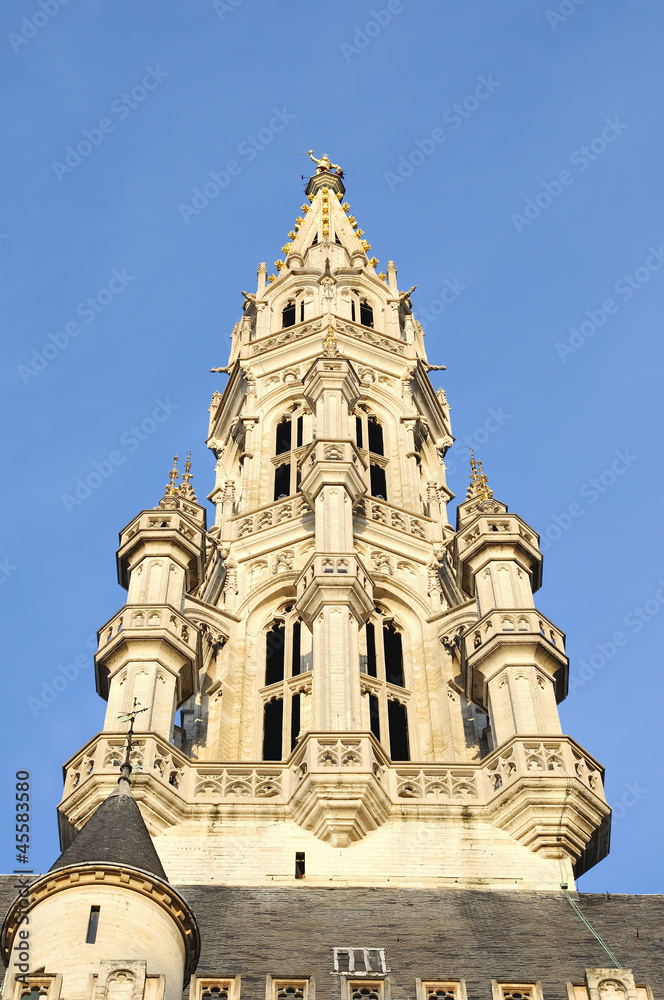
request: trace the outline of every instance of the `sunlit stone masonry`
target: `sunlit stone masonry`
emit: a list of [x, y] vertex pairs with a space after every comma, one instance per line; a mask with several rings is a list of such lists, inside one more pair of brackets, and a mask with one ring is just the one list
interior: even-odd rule
[[363, 1000], [652, 1000], [664, 987], [661, 961], [664, 909], [661, 897], [578, 895], [574, 880], [608, 853], [610, 820], [601, 763], [562, 730], [557, 706], [567, 693], [565, 635], [534, 603], [543, 572], [538, 534], [492, 492], [482, 466], [471, 454], [469, 489], [450, 524], [444, 458], [453, 441], [446, 393], [432, 387], [422, 328], [411, 312], [414, 287], [401, 291], [392, 260], [381, 270], [347, 201], [341, 168], [310, 151], [314, 172], [273, 274], [263, 262], [234, 329], [229, 364], [216, 368], [207, 442], [216, 462], [209, 509], [196, 497], [189, 460], [174, 464], [164, 494], [122, 529], [116, 564], [128, 600], [99, 630], [95, 683], [107, 706], [104, 728], [67, 762], [59, 818], [63, 855], [17, 897], [16, 877], [2, 876], [4, 1000], [178, 1000], [184, 988], [193, 1000]]

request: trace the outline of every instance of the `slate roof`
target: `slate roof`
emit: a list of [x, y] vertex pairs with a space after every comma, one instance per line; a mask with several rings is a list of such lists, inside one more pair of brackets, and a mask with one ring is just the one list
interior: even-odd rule
[[71, 865], [106, 862], [134, 867], [153, 874], [167, 882], [167, 877], [137, 804], [129, 791], [117, 790], [105, 799], [52, 866], [51, 871]]
[[[609, 967], [609, 959], [560, 893], [364, 888], [316, 888], [303, 886], [290, 889], [183, 886], [177, 888], [193, 908], [200, 925], [202, 948], [197, 975], [241, 976], [241, 1000], [265, 1000], [265, 977], [315, 977], [316, 1000], [340, 997], [338, 975], [333, 975], [333, 947], [386, 948], [391, 1000], [414, 1000], [417, 979], [466, 979], [468, 1000], [491, 1000], [491, 979], [509, 979], [519, 983], [542, 981], [544, 1000], [568, 1000], [566, 982], [583, 982], [586, 967]], [[637, 983], [651, 985], [656, 1000], [664, 1000], [664, 896], [572, 895], [625, 968], [632, 968]]]
[[[391, 1000], [415, 1000], [417, 980], [465, 979], [469, 1000], [491, 1000], [491, 979], [542, 983], [544, 1000], [568, 1000], [566, 982], [583, 982], [585, 968], [609, 966], [606, 955], [560, 893], [416, 889], [314, 888], [304, 884], [295, 888], [249, 888], [191, 885], [176, 887], [194, 910], [201, 930], [202, 948], [198, 976], [241, 977], [241, 1000], [266, 1000], [266, 975], [276, 978], [314, 978], [316, 1000], [339, 1000], [339, 977], [333, 973], [333, 947], [385, 947]], [[637, 983], [652, 986], [655, 1000], [664, 1000], [664, 896], [573, 894], [583, 912], [626, 968], [632, 968]], [[4, 914], [14, 896], [14, 876], [0, 876], [0, 913]]]

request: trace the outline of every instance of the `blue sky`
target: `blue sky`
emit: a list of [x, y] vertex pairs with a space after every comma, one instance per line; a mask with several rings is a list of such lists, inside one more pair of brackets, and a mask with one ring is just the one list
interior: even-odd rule
[[[136, 1], [7, 0], [0, 15], [0, 70], [9, 99], [3, 132], [4, 195], [0, 227], [5, 336], [2, 393], [5, 514], [0, 531], [0, 600], [4, 614], [2, 802], [12, 803], [14, 770], [32, 770], [34, 867], [43, 871], [58, 854], [55, 809], [61, 793], [61, 764], [101, 728], [104, 705], [95, 693], [87, 639], [124, 603], [113, 565], [118, 532], [138, 511], [159, 501], [174, 452], [191, 449], [199, 496], [213, 487], [213, 459], [204, 448], [210, 395], [226, 381], [208, 370], [226, 363], [229, 333], [241, 310], [241, 288], [252, 289], [259, 261], [274, 262], [301, 205], [306, 159], [294, 155], [310, 147], [344, 165], [348, 199], [382, 266], [392, 258], [426, 328], [429, 359], [448, 368], [433, 376], [448, 392], [457, 444], [448, 455], [451, 487], [463, 498], [470, 441], [483, 460], [495, 493], [548, 540], [539, 608], [567, 633], [574, 692], [562, 706], [563, 728], [607, 766], [607, 799], [616, 807], [611, 856], [578, 883], [585, 891], [662, 892], [660, 732], [653, 706], [660, 699], [663, 625], [661, 339], [664, 269], [661, 102], [663, 6], [655, 0], [561, 0], [416, 0], [314, 4], [252, 0]], [[85, 655], [88, 664], [37, 718], [28, 705], [65, 665]], [[116, 452], [109, 476], [80, 504], [62, 501], [66, 494]], [[226, 187], [195, 214], [185, 209], [213, 171]], [[7, 807], [0, 823], [0, 868], [15, 866]]]

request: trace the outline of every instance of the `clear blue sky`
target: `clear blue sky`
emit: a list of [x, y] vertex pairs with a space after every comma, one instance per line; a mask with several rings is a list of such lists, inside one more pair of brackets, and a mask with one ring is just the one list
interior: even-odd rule
[[[192, 450], [199, 496], [213, 487], [213, 460], [204, 447], [210, 396], [226, 379], [207, 370], [226, 363], [229, 333], [262, 259], [272, 265], [300, 208], [306, 160], [293, 154], [311, 147], [345, 166], [349, 202], [382, 265], [394, 258], [402, 290], [417, 285], [413, 303], [426, 323], [430, 361], [449, 366], [434, 379], [448, 391], [457, 443], [449, 455], [451, 486], [464, 496], [468, 440], [473, 440], [497, 495], [549, 540], [539, 608], [567, 633], [573, 679], [596, 657], [562, 710], [564, 728], [607, 766], [607, 797], [617, 807], [611, 856], [579, 882], [586, 891], [662, 892], [660, 723], [663, 606], [661, 344], [664, 267], [661, 101], [663, 5], [656, 0], [558, 0], [409, 0], [374, 3], [340, 0], [333, 5], [255, 0], [113, 1], [6, 0], [1, 13], [0, 60], [7, 105], [3, 133], [4, 194], [0, 230], [4, 297], [3, 470], [5, 505], [0, 544], [4, 652], [0, 869], [14, 867], [9, 811], [14, 770], [27, 766], [33, 773], [34, 866], [43, 870], [58, 854], [55, 809], [61, 793], [61, 764], [100, 729], [103, 711], [89, 666], [36, 718], [28, 705], [124, 601], [113, 566], [118, 532], [138, 511], [159, 501], [174, 451]], [[84, 503], [67, 507], [62, 498], [115, 451], [122, 461]], [[233, 160], [224, 190], [195, 214], [181, 207]], [[156, 399], [169, 404], [169, 418], [151, 425]], [[130, 429], [145, 422], [142, 442]]]

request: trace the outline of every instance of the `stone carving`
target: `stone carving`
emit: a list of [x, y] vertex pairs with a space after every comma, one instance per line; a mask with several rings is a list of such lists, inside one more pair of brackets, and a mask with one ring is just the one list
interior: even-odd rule
[[273, 566], [273, 575], [274, 575], [284, 572], [293, 572], [294, 554], [292, 551], [284, 551], [276, 556]]

